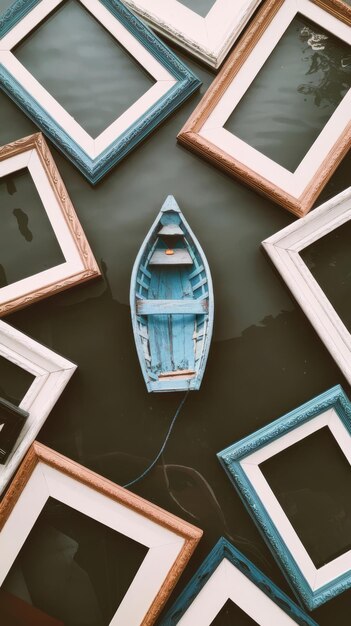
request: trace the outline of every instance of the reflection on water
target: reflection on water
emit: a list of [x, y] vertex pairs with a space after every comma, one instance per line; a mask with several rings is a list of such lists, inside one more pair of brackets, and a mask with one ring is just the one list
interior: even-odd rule
[[232, 601], [228, 600], [222, 608], [216, 617], [212, 622], [211, 626], [257, 626], [258, 622], [250, 617]]
[[262, 471], [272, 489], [317, 568], [351, 549], [351, 476], [350, 465], [329, 429], [325, 427], [286, 449], [260, 465]]
[[77, 0], [67, 0], [14, 50], [18, 59], [62, 106], [66, 109], [91, 136], [96, 137], [123, 113], [131, 105], [149, 89], [155, 82], [127, 52]]
[[326, 235], [303, 250], [300, 254], [306, 264], [349, 331], [351, 332], [351, 308], [350, 304], [351, 284], [350, 253], [351, 227], [351, 222], [349, 221]]
[[291, 171], [295, 170], [351, 86], [351, 51], [349, 46], [303, 16], [297, 14], [245, 94], [225, 124], [225, 128], [265, 155]]
[[28, 170], [25, 169], [0, 179], [0, 197], [1, 217], [0, 240], [0, 288], [65, 262], [64, 258], [47, 215], [33, 181]]
[[59, 502], [50, 498], [42, 511], [3, 584], [3, 589], [29, 604], [29, 614], [32, 605], [50, 616], [63, 621], [66, 626], [107, 626], [111, 620], [148, 551], [146, 547], [124, 536]]
[[10, 402], [18, 406], [34, 380], [34, 376], [30, 373], [0, 355], [0, 396]]
[[205, 17], [208, 13], [214, 4], [216, 0], [179, 0], [182, 4], [186, 6], [195, 12], [199, 15], [203, 17]]

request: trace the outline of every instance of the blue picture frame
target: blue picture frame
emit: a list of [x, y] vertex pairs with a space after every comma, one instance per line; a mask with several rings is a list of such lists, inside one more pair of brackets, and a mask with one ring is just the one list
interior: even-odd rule
[[[70, 135], [38, 101], [20, 83], [4, 64], [0, 61], [0, 87], [28, 116], [45, 134], [66, 157], [71, 160], [87, 179], [94, 185], [132, 150], [195, 91], [202, 84], [199, 79], [148, 27], [119, 0], [98, 0], [111, 14], [111, 18], [119, 21], [133, 36], [172, 76], [176, 82], [170, 89], [145, 111], [123, 132], [117, 137], [97, 156], [93, 158]], [[17, 0], [0, 16], [0, 40], [4, 37], [43, 0]]]
[[[176, 626], [214, 573], [219, 565], [226, 559], [252, 582], [256, 586], [273, 602], [277, 605], [294, 621], [301, 626], [318, 626], [316, 622], [309, 616], [283, 592], [246, 557], [225, 538], [222, 536], [205, 559], [195, 574], [163, 619], [161, 619], [160, 626]], [[254, 598], [252, 600], [254, 604]]]
[[348, 447], [350, 459], [351, 433], [351, 403], [339, 384], [273, 422], [225, 449], [217, 454], [219, 460], [256, 524], [295, 593], [310, 611], [314, 609], [345, 591], [351, 587], [351, 568], [349, 564], [351, 560], [349, 553], [345, 553], [348, 559], [346, 564], [348, 569], [322, 585], [318, 586], [316, 577], [315, 582], [316, 588], [312, 588], [292, 552], [288, 547], [282, 536], [281, 528], [274, 521], [265, 504], [244, 469], [245, 460], [252, 455], [303, 425], [307, 425], [313, 420], [322, 420], [329, 410], [333, 409], [334, 420], [340, 420], [343, 426], [344, 448]]

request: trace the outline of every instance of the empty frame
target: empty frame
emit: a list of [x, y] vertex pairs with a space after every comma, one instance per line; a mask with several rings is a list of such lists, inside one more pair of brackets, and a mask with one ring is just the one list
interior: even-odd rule
[[34, 442], [0, 506], [0, 550], [2, 557], [0, 563], [0, 585], [4, 581], [30, 531], [48, 499], [53, 498], [70, 507], [147, 547], [148, 550], [133, 580], [108, 626], [151, 626], [155, 621], [202, 535], [202, 531], [147, 501], [40, 444]]
[[[239, 137], [239, 128], [234, 133], [225, 127], [231, 117], [234, 121], [237, 109], [259, 75], [270, 56], [295, 18], [301, 16], [324, 30], [345, 46], [345, 57], [349, 58], [351, 39], [351, 7], [337, 0], [269, 0], [254, 18], [251, 25], [234, 50], [196, 109], [178, 135], [179, 141], [186, 146], [300, 217], [308, 212], [324, 186], [349, 148], [351, 139], [351, 88], [346, 89], [346, 94], [341, 93], [336, 108], [297, 165], [290, 170], [265, 154], [262, 147], [257, 148]], [[315, 36], [315, 44], [312, 40], [314, 26], [306, 39], [308, 48], [313, 50], [310, 63], [316, 62], [313, 58], [323, 46], [320, 35]], [[248, 128], [255, 130], [254, 139], [267, 132], [263, 122], [255, 129], [255, 116], [253, 116]], [[280, 113], [279, 124], [289, 125], [285, 108]], [[267, 112], [267, 122], [275, 114], [272, 102]], [[303, 120], [293, 118], [289, 124], [301, 124], [304, 131]], [[280, 151], [284, 154], [289, 153], [289, 144]], [[344, 89], [345, 76], [340, 89]], [[306, 95], [300, 94], [302, 103]], [[272, 139], [276, 141], [276, 134]]]

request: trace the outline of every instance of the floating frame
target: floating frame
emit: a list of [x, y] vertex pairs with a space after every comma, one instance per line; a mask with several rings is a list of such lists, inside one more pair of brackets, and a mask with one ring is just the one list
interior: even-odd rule
[[347, 222], [351, 219], [351, 186], [317, 208], [309, 215], [285, 228], [261, 243], [264, 248], [322, 341], [337, 364], [351, 386], [351, 335], [314, 277], [301, 257], [300, 252], [321, 238]]
[[0, 147], [0, 178], [27, 168], [32, 178], [56, 237], [62, 253], [65, 258], [65, 262], [43, 271], [0, 288], [0, 317], [31, 304], [39, 300], [101, 275], [100, 271], [51, 154], [42, 134], [38, 133]]
[[0, 321], [0, 356], [33, 375], [34, 379], [20, 403], [18, 407], [29, 413], [15, 445], [5, 463], [0, 466], [0, 494], [1, 494], [28, 450], [76, 369], [77, 365], [62, 357], [1, 320]]
[[203, 17], [177, 0], [124, 0], [126, 4], [152, 27], [158, 32], [194, 56], [214, 69], [218, 69], [225, 57], [259, 4], [262, 0], [239, 0], [234, 3], [229, 0], [215, 0], [207, 15]]
[[313, 610], [351, 587], [351, 549], [318, 568], [314, 564], [311, 558], [269, 485], [259, 467], [261, 463], [322, 428], [327, 427], [340, 447], [347, 460], [351, 465], [351, 404], [342, 388], [338, 385], [315, 398], [222, 451], [217, 455], [222, 465], [256, 523], [292, 588], [302, 600], [309, 610]]
[[148, 547], [148, 551], [129, 588], [108, 626], [150, 626], [154, 623], [202, 535], [201, 530], [63, 456], [35, 441], [28, 452], [14, 480], [0, 505], [0, 551], [2, 556], [0, 564], [0, 586], [4, 580], [48, 498], [52, 497], [95, 520]]
[[295, 624], [302, 626], [317, 626], [316, 622], [311, 618], [299, 607], [237, 549], [228, 541], [222, 537], [213, 548], [191, 580], [161, 622], [161, 626], [192, 626], [196, 625], [209, 626], [213, 621], [229, 598], [236, 604], [260, 626], [287, 626]]
[[152, 87], [94, 139], [48, 92], [16, 58], [12, 52], [13, 48], [55, 10], [65, 0], [17, 0], [0, 18], [0, 87], [40, 128], [47, 136], [78, 168], [92, 184], [96, 184], [105, 174], [181, 104], [202, 83], [155, 34], [119, 0], [79, 0], [80, 4], [129, 52], [156, 81]]
[[260, 10], [197, 107], [178, 135], [179, 141], [214, 164], [300, 217], [306, 214], [349, 149], [351, 142], [351, 88], [346, 94], [294, 172], [289, 171], [224, 128], [226, 122], [247, 90], [297, 13], [307, 17], [351, 46], [351, 7], [340, 0], [268, 0]]

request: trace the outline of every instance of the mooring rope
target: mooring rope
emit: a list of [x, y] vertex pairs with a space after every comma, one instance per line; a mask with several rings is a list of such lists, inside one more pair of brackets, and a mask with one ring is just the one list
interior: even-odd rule
[[123, 486], [124, 488], [128, 488], [142, 479], [150, 472], [157, 463], [164, 451], [178, 416], [184, 404], [189, 393], [189, 389], [185, 394], [180, 403], [172, 420], [163, 443], [157, 455], [150, 465], [136, 478], [124, 485]]

